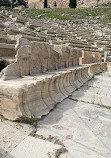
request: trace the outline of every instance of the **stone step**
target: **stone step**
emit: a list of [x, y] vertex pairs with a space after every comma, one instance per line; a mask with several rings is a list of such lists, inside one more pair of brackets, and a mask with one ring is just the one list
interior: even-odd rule
[[77, 40], [70, 40], [70, 43], [77, 44], [82, 44], [83, 45], [88, 43], [85, 41], [84, 42]]
[[21, 38], [23, 38], [27, 39], [31, 41], [37, 41], [46, 42], [49, 41], [45, 38], [43, 38], [40, 36], [35, 37], [26, 35], [21, 35]]
[[13, 56], [14, 57], [16, 53], [15, 49], [15, 45], [13, 44], [0, 43], [0, 57], [11, 56]]
[[69, 46], [78, 47], [78, 48], [82, 48], [86, 50], [86, 49], [90, 49], [97, 50], [99, 48], [91, 46], [83, 44], [82, 46], [82, 44], [78, 44], [70, 43]]
[[16, 44], [16, 40], [12, 40], [5, 36], [3, 37], [4, 36], [0, 36], [0, 43], [12, 44]]
[[37, 35], [33, 32], [29, 31], [26, 32], [13, 29], [8, 29], [7, 32], [7, 34], [14, 35], [18, 35], [19, 34], [23, 35], [21, 34], [26, 35], [35, 36]]
[[19, 16], [10, 15], [10, 18], [15, 22], [26, 24], [24, 23], [28, 22], [28, 18], [27, 17]]
[[[94, 74], [100, 72], [100, 66], [99, 67], [96, 64], [91, 64], [93, 65], [79, 67], [75, 68], [61, 69], [63, 70], [48, 72], [50, 73], [41, 74], [33, 76], [24, 76], [23, 78], [19, 78], [15, 80], [11, 80], [5, 81], [0, 80], [0, 92], [2, 92], [0, 95], [1, 100], [0, 105], [0, 114], [4, 116], [6, 118], [12, 120], [27, 118], [31, 118], [32, 114], [35, 118], [41, 118], [41, 116], [46, 115], [50, 110], [54, 108], [55, 105], [71, 95], [71, 92], [75, 91], [76, 89], [80, 87], [87, 81], [92, 78]], [[91, 71], [89, 71], [89, 67], [90, 68]], [[104, 70], [102, 69], [101, 69], [102, 72]], [[94, 65], [94, 69], [93, 66]]]
[[15, 61], [15, 57], [12, 57], [6, 56], [4, 57], [0, 57], [0, 61], [6, 61], [4, 62], [8, 63], [8, 65], [14, 62]]

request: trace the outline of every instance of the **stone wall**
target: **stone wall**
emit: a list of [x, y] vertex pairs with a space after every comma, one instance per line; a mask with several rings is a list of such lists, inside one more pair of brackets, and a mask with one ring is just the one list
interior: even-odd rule
[[[97, 4], [97, 0], [78, 0], [77, 5], [78, 8], [87, 8], [92, 6], [96, 6]], [[99, 3], [99, 4], [103, 4], [106, 3], [111, 2], [111, 0], [100, 0]]]
[[[69, 6], [69, 0], [48, 0], [48, 7], [51, 8], [55, 8], [54, 4], [56, 3], [57, 7], [60, 8], [68, 8]], [[77, 8], [85, 8], [97, 5], [97, 0], [77, 0]], [[31, 8], [44, 8], [44, 0], [28, 0], [28, 3]], [[106, 2], [111, 2], [111, 0], [100, 0], [99, 3], [99, 4], [108, 3]]]

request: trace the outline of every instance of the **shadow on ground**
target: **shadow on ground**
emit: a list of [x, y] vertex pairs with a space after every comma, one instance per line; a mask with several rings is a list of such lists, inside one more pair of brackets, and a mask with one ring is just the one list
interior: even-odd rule
[[4, 149], [0, 148], [0, 158], [6, 158], [7, 156], [7, 155], [11, 158], [15, 158], [15, 157], [11, 155], [6, 151]]

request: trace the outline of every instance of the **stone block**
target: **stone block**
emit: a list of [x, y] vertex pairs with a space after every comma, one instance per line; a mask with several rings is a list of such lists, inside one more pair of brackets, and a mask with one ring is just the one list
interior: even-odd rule
[[93, 56], [87, 53], [82, 54], [81, 50], [71, 48], [67, 46], [61, 46], [58, 52], [53, 49], [48, 43], [44, 42], [31, 42], [22, 38], [18, 40], [16, 47], [17, 53], [15, 57], [15, 62], [9, 65], [1, 71], [0, 76], [0, 114], [6, 118], [11, 120], [28, 119], [32, 117], [32, 116], [36, 118], [40, 118], [44, 115], [48, 114], [51, 109], [60, 102], [66, 98], [71, 95], [71, 93], [82, 86], [86, 82], [91, 79], [95, 75], [107, 69], [107, 63], [102, 63], [100, 62], [96, 63], [79, 65], [79, 59], [82, 55], [82, 57], [87, 64], [89, 58]]
[[[12, 120], [28, 118], [30, 118], [33, 116], [36, 118], [41, 118], [41, 116], [48, 114], [50, 110], [54, 108], [55, 105], [71, 95], [71, 93], [81, 86], [92, 77], [89, 73], [89, 69], [98, 66], [98, 64], [95, 66], [95, 65], [91, 67], [90, 65], [76, 68], [61, 69], [61, 70], [54, 72], [56, 71], [48, 72], [43, 74], [39, 74], [34, 76], [27, 76], [23, 78], [21, 78], [10, 80], [4, 81], [0, 80], [0, 114], [4, 116], [6, 118]], [[97, 68], [96, 73], [100, 70]]]

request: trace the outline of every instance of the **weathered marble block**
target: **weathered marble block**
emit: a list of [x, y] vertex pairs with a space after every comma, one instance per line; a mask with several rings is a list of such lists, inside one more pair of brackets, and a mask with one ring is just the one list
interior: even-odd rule
[[97, 63], [99, 64], [93, 63], [95, 64], [88, 64], [90, 65], [80, 67], [63, 69], [56, 71], [49, 72], [32, 76], [24, 76], [26, 77], [10, 80], [4, 81], [0, 80], [0, 114], [4, 116], [6, 118], [12, 120], [31, 118], [32, 116], [36, 118], [40, 118], [44, 115], [48, 114], [50, 110], [54, 108], [55, 105], [63, 100], [69, 96], [74, 91], [80, 87], [94, 76], [95, 73], [98, 73], [104, 70], [106, 70], [106, 63]]
[[[15, 57], [15, 62], [9, 65], [0, 72], [0, 114], [6, 118], [12, 120], [17, 120], [29, 118], [33, 117], [40, 118], [44, 115], [48, 114], [51, 109], [60, 102], [66, 98], [71, 95], [71, 93], [82, 86], [86, 82], [91, 79], [94, 75], [106, 70], [107, 68], [107, 63], [101, 63], [101, 62], [86, 64], [90, 58], [94, 55], [94, 62], [96, 54], [89, 55], [82, 52], [82, 51], [64, 46], [60, 47], [58, 52], [53, 49], [48, 43], [42, 42], [31, 42], [25, 39], [19, 39], [15, 47], [17, 53]], [[83, 63], [79, 63], [80, 57], [84, 61]], [[98, 61], [100, 60], [98, 55]]]

